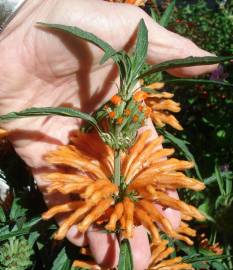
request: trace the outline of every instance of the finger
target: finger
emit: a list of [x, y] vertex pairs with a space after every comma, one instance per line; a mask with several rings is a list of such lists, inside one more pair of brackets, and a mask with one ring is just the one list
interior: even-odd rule
[[87, 233], [87, 237], [89, 242], [89, 246], [92, 253], [97, 264], [98, 264], [107, 268], [113, 268], [117, 267], [118, 263], [120, 250], [118, 240], [115, 234], [113, 233], [106, 233], [105, 231], [101, 231], [100, 229], [95, 227], [91, 227], [88, 231]]
[[[168, 30], [164, 28], [154, 21], [152, 18], [145, 14], [142, 15], [148, 28], [149, 37], [148, 60], [151, 64], [157, 64], [165, 61], [177, 59], [181, 59], [192, 56], [195, 57], [214, 56], [214, 55], [200, 48], [194, 43], [190, 40]], [[186, 67], [171, 69], [167, 71], [171, 74], [179, 77], [196, 76], [202, 74], [211, 72], [217, 68], [217, 65], [206, 65], [204, 66]]]
[[129, 240], [130, 243], [133, 260], [134, 270], [143, 270], [148, 268], [150, 262], [151, 254], [149, 241], [147, 232], [143, 226], [134, 227], [133, 238]]

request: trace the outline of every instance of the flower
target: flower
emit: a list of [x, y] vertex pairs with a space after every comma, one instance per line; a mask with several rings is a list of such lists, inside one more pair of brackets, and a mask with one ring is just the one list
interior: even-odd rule
[[78, 195], [72, 200], [63, 204], [52, 207], [42, 215], [43, 219], [49, 219], [60, 213], [70, 213], [56, 233], [55, 238], [59, 240], [63, 239], [72, 225], [77, 225], [79, 232], [85, 232], [91, 224], [97, 224], [101, 219], [101, 223], [107, 230], [112, 231], [119, 229], [125, 238], [129, 238], [133, 236], [133, 230], [134, 226], [140, 224], [147, 228], [151, 235], [152, 242], [155, 246], [160, 244], [162, 241], [159, 234], [159, 227], [155, 224], [160, 224], [160, 229], [169, 236], [184, 241], [189, 244], [193, 243], [189, 237], [195, 236], [196, 232], [193, 230], [183, 221], [177, 230], [174, 230], [168, 219], [159, 212], [154, 205], [155, 203], [178, 210], [183, 214], [182, 220], [188, 220], [194, 218], [201, 221], [205, 218], [196, 208], [170, 196], [166, 192], [167, 189], [187, 188], [199, 191], [205, 187], [203, 183], [195, 179], [185, 176], [181, 171], [191, 168], [193, 166], [192, 162], [180, 160], [173, 158], [164, 159], [174, 154], [174, 149], [161, 149], [160, 146], [163, 141], [162, 136], [148, 142], [151, 132], [150, 130], [145, 130], [137, 139], [135, 144], [129, 149], [128, 153], [123, 153], [121, 160], [121, 175], [124, 180], [122, 185], [119, 186], [112, 182], [111, 178], [113, 174], [113, 150], [102, 142], [97, 133], [93, 132], [88, 134], [80, 133], [75, 137], [72, 138], [73, 145], [61, 146], [56, 150], [48, 153], [45, 158], [51, 165], [62, 165], [67, 167], [65, 172], [56, 171], [42, 176], [48, 182], [47, 193], [59, 192], [65, 194], [74, 194]]
[[122, 101], [122, 98], [120, 96], [116, 95], [115, 95], [111, 98], [111, 102], [115, 105], [120, 105]]
[[[134, 100], [140, 102], [144, 102], [146, 106], [150, 108], [152, 110], [150, 114], [149, 115], [153, 121], [158, 127], [162, 127], [166, 125], [167, 124], [178, 130], [184, 130], [178, 121], [170, 112], [176, 113], [180, 111], [180, 104], [170, 99], [174, 96], [172, 93], [166, 92], [158, 92], [158, 90], [160, 90], [164, 87], [164, 83], [160, 82], [156, 82], [149, 85], [142, 87], [141, 91], [137, 91], [134, 95]], [[150, 89], [149, 93], [144, 91], [142, 90], [144, 89]], [[156, 90], [153, 94], [151, 90]]]

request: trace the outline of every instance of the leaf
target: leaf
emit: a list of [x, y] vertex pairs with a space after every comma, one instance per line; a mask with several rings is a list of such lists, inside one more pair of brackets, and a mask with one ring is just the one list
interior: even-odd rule
[[18, 236], [28, 234], [32, 231], [34, 226], [38, 224], [41, 220], [41, 218], [39, 217], [35, 218], [34, 218], [28, 222], [24, 224], [22, 228], [19, 229], [15, 228], [11, 231], [9, 231], [9, 227], [8, 226], [4, 226], [4, 227], [0, 229], [0, 241], [2, 241], [6, 240], [11, 237], [16, 236]]
[[217, 181], [221, 195], [225, 195], [224, 184], [223, 178], [221, 176], [219, 167], [216, 163], [215, 168], [215, 173]]
[[106, 42], [99, 38], [93, 34], [89, 32], [83, 30], [77, 27], [73, 26], [69, 26], [58, 24], [50, 24], [46, 23], [38, 22], [39, 25], [44, 26], [49, 28], [54, 29], [60, 30], [71, 34], [82, 39], [90, 42], [94, 44], [103, 50], [105, 53], [101, 61], [102, 64], [108, 60], [111, 56], [115, 61], [117, 58], [117, 52]]
[[20, 198], [15, 198], [12, 205], [9, 217], [10, 217], [10, 220], [14, 220], [15, 221], [19, 218], [25, 216], [25, 215], [27, 211], [28, 210], [22, 207], [22, 203]]
[[6, 216], [2, 206], [0, 206], [0, 222], [5, 223], [6, 221]]
[[162, 129], [156, 129], [167, 139], [177, 148], [182, 152], [187, 159], [193, 161], [194, 164], [194, 168], [197, 176], [201, 181], [202, 177], [201, 174], [197, 165], [196, 164], [195, 159], [191, 152], [189, 150], [187, 146], [187, 142], [186, 142], [183, 140], [176, 137], [167, 131], [166, 131]]
[[233, 87], [233, 84], [227, 82], [211, 80], [201, 79], [187, 79], [183, 78], [181, 79], [176, 79], [164, 80], [163, 82], [167, 84], [183, 84], [181, 85], [190, 84], [202, 84], [218, 85], [226, 87]]
[[188, 263], [203, 262], [201, 261], [205, 262], [203, 261], [207, 262], [212, 261], [225, 259], [230, 257], [232, 256], [226, 255], [210, 255], [208, 256], [199, 256], [194, 258], [188, 259], [184, 259], [184, 262]]
[[51, 269], [52, 270], [70, 270], [71, 266], [71, 260], [68, 258], [65, 247], [59, 252], [59, 253], [53, 263], [53, 265]]
[[40, 233], [36, 231], [35, 231], [31, 233], [30, 234], [28, 239], [28, 243], [32, 246], [33, 246], [35, 242], [36, 242], [40, 235]]
[[151, 8], [150, 7], [150, 13], [152, 18], [156, 23], [159, 19], [159, 17], [155, 11]]
[[140, 75], [140, 78], [142, 78], [146, 76], [155, 72], [163, 71], [168, 69], [180, 67], [198, 66], [201, 65], [207, 65], [219, 63], [232, 60], [233, 58], [233, 56], [223, 56], [217, 57], [213, 56], [201, 57], [191, 57], [193, 56], [182, 59], [178, 59], [166, 61], [156, 65], [154, 65], [148, 70]]
[[[213, 175], [209, 177], [204, 179], [204, 183], [207, 185], [208, 185], [215, 182], [217, 179], [216, 174], [213, 174]], [[230, 177], [233, 177], [233, 173], [230, 171], [226, 172], [220, 172], [222, 178], [223, 177], [228, 177], [226, 178]]]
[[136, 46], [132, 62], [133, 64], [133, 71], [136, 76], [137, 76], [143, 65], [144, 64], [147, 53], [148, 47], [148, 32], [147, 28], [143, 19], [141, 19], [139, 25], [137, 39]]
[[84, 113], [72, 108], [62, 107], [49, 107], [33, 108], [33, 107], [28, 109], [17, 112], [12, 112], [5, 115], [1, 115], [0, 117], [0, 121], [7, 121], [22, 118], [28, 117], [43, 116], [47, 116], [56, 115], [60, 116], [71, 117], [80, 118], [88, 122], [94, 126], [100, 131], [97, 121], [91, 116], [85, 113]]
[[164, 13], [163, 14], [159, 22], [160, 25], [166, 28], [168, 25], [170, 20], [175, 7], [176, 2], [177, 1], [173, 0], [168, 6]]
[[128, 240], [127, 239], [123, 239], [125, 240], [121, 241], [120, 251], [120, 255], [118, 267], [118, 270], [133, 270], [133, 261], [131, 251], [130, 244]]

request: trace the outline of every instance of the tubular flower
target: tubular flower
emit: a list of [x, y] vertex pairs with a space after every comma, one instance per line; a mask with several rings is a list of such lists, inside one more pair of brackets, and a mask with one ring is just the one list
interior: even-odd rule
[[180, 104], [176, 102], [171, 99], [174, 95], [172, 93], [164, 92], [158, 92], [158, 90], [160, 90], [164, 87], [164, 83], [160, 82], [156, 82], [149, 85], [144, 87], [144, 88], [154, 90], [156, 90], [155, 93], [148, 93], [143, 91], [139, 91], [134, 94], [134, 100], [139, 102], [144, 101], [147, 107], [148, 107], [152, 110], [150, 114], [150, 116], [155, 124], [159, 127], [163, 127], [167, 124], [178, 130], [182, 130], [183, 129], [179, 122], [178, 121], [170, 112], [176, 113], [180, 111]]
[[162, 149], [159, 147], [164, 139], [161, 136], [149, 142], [148, 141], [151, 134], [151, 130], [147, 130], [139, 136], [134, 145], [121, 159], [121, 174], [125, 184], [118, 186], [110, 180], [113, 174], [113, 152], [111, 148], [103, 143], [96, 133], [79, 133], [78, 136], [72, 138], [73, 145], [62, 146], [46, 155], [45, 159], [52, 165], [60, 165], [68, 167], [65, 173], [55, 172], [43, 175], [43, 179], [48, 182], [47, 193], [58, 192], [65, 194], [74, 194], [79, 195], [75, 199], [60, 205], [54, 206], [41, 216], [45, 219], [49, 219], [58, 214], [63, 213], [70, 213], [56, 233], [55, 238], [59, 240], [63, 239], [72, 225], [77, 225], [79, 232], [85, 232], [91, 224], [99, 224], [100, 219], [102, 224], [107, 230], [112, 231], [119, 229], [124, 237], [128, 238], [132, 237], [134, 226], [140, 224], [147, 228], [151, 235], [152, 242], [155, 246], [161, 244], [161, 239], [159, 234], [159, 230], [164, 231], [167, 235], [176, 239], [182, 240], [189, 244], [193, 243], [189, 237], [195, 236], [196, 232], [190, 228], [186, 223], [182, 221], [180, 227], [176, 230], [173, 228], [168, 219], [161, 214], [154, 205], [155, 203], [160, 205], [178, 210], [183, 214], [183, 220], [189, 220], [194, 218], [200, 221], [204, 219], [203, 215], [194, 207], [185, 203], [178, 199], [174, 199], [167, 194], [166, 190], [172, 190], [178, 188], [188, 188], [198, 191], [204, 189], [204, 184], [192, 178], [185, 176], [181, 171], [191, 168], [194, 165], [188, 161], [184, 161], [173, 158], [165, 159], [174, 153], [174, 149]]
[[217, 254], [218, 255], [222, 255], [223, 253], [223, 249], [218, 242], [212, 245], [210, 244], [208, 239], [204, 233], [200, 235], [200, 247], [205, 248], [203, 249], [207, 249]]
[[165, 270], [179, 270], [181, 269], [192, 270], [194, 269], [191, 264], [183, 263], [181, 257], [177, 257], [169, 259], [166, 258], [174, 252], [174, 248], [170, 247], [167, 247], [168, 241], [166, 240], [162, 240], [159, 245], [155, 246], [157, 245], [152, 244], [151, 249], [152, 252], [151, 261], [150, 265], [148, 269], [151, 270], [160, 270], [158, 269]]

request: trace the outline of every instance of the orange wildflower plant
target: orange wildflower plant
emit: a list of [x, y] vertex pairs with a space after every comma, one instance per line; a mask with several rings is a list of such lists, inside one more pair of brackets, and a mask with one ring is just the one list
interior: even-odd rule
[[[67, 167], [67, 171], [76, 171], [74, 172], [54, 172], [43, 175], [43, 179], [49, 183], [47, 193], [59, 192], [63, 194], [75, 194], [79, 196], [74, 199], [61, 205], [54, 206], [42, 215], [43, 219], [49, 219], [60, 213], [65, 213], [69, 214], [54, 236], [58, 241], [64, 238], [72, 225], [76, 225], [80, 232], [86, 232], [91, 224], [100, 224], [110, 231], [119, 230], [124, 238], [132, 238], [134, 226], [141, 224], [149, 231], [152, 241], [152, 250], [157, 250], [153, 255], [158, 253], [160, 257], [152, 261], [152, 265], [157, 264], [163, 256], [163, 248], [160, 255], [160, 245], [164, 243], [160, 237], [159, 230], [176, 239], [182, 240], [190, 245], [194, 242], [189, 238], [196, 235], [196, 231], [191, 228], [184, 222], [193, 218], [201, 221], [205, 218], [196, 208], [178, 199], [174, 199], [167, 194], [166, 190], [188, 188], [197, 191], [204, 189], [204, 184], [195, 179], [187, 177], [182, 171], [193, 167], [192, 162], [169, 158], [175, 151], [169, 148], [161, 149], [160, 145], [163, 141], [162, 135], [150, 141], [151, 131], [147, 130], [139, 135], [134, 145], [125, 153], [121, 157], [121, 171], [122, 185], [119, 186], [112, 182], [114, 166], [114, 154], [112, 149], [104, 143], [96, 132], [86, 133], [80, 133], [72, 139], [72, 145], [62, 146], [46, 155], [45, 159], [52, 165], [62, 165]], [[179, 229], [174, 229], [167, 218], [162, 215], [155, 207], [155, 203], [180, 211], [183, 217]], [[158, 269], [156, 265], [149, 269]]]

